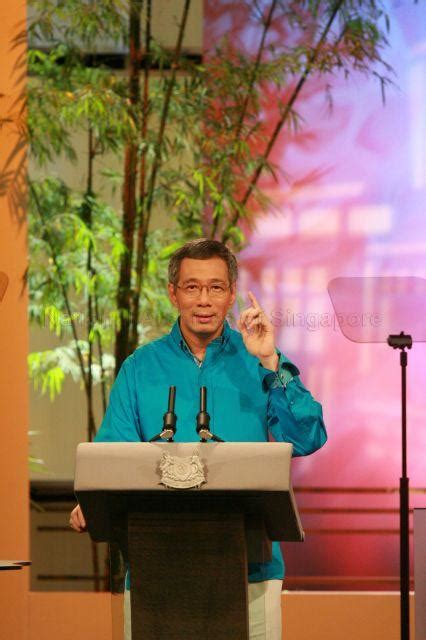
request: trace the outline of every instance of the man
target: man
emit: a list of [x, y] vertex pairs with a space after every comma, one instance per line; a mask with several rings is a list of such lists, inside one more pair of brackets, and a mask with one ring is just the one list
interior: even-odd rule
[[[293, 443], [293, 456], [308, 455], [321, 447], [327, 439], [320, 406], [300, 381], [298, 369], [275, 347], [274, 327], [261, 308], [253, 293], [249, 293], [250, 306], [242, 312], [238, 322], [239, 332], [232, 330], [225, 319], [235, 300], [238, 269], [236, 259], [226, 246], [217, 241], [200, 239], [188, 243], [174, 253], [170, 260], [168, 292], [172, 303], [179, 310], [179, 317], [169, 334], [138, 349], [125, 361], [111, 391], [109, 406], [97, 436], [96, 441], [146, 441], [158, 433], [161, 427], [169, 386], [176, 385], [176, 411], [178, 419], [175, 441], [194, 441], [198, 439], [195, 429], [195, 417], [198, 412], [199, 388], [206, 385], [208, 392], [208, 408], [212, 431], [226, 441], [268, 441], [268, 431], [276, 440]], [[248, 566], [250, 638], [281, 639], [281, 582], [285, 573], [279, 542], [274, 542], [271, 562], [252, 564]], [[70, 524], [77, 531], [85, 530], [85, 520], [78, 505], [71, 514]]]

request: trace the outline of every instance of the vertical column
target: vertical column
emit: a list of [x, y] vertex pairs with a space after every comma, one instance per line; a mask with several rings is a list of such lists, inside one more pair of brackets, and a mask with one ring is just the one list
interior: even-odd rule
[[[7, 275], [8, 285], [0, 304], [0, 508], [1, 514], [0, 537], [0, 559], [27, 559], [29, 554], [28, 513], [28, 453], [27, 440], [28, 422], [27, 359], [28, 346], [27, 293], [24, 278], [27, 265], [26, 218], [26, 167], [25, 144], [22, 135], [23, 111], [23, 95], [26, 77], [26, 49], [25, 38], [26, 0], [9, 0], [0, 4], [0, 271]], [[17, 640], [25, 640], [27, 632], [28, 598], [28, 568], [20, 571], [0, 571], [0, 616], [2, 637]], [[3, 275], [3, 286], [6, 279]]]

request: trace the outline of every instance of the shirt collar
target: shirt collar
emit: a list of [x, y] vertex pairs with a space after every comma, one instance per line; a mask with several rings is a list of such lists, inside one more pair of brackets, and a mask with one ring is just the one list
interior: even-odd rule
[[[191, 354], [189, 347], [186, 342], [181, 332], [178, 318], [175, 322], [171, 330], [170, 335], [174, 341], [182, 350], [187, 351]], [[222, 334], [213, 340], [209, 344], [208, 346], [213, 345], [218, 345], [222, 346], [226, 345], [229, 340], [231, 333], [231, 329], [227, 320], [225, 320], [224, 323]]]

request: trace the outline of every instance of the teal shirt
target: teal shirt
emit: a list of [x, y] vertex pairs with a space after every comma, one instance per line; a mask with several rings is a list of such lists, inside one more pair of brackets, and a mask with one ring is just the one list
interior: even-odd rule
[[[246, 349], [240, 333], [234, 330], [225, 321], [223, 334], [208, 345], [204, 360], [201, 364], [189, 350], [176, 321], [170, 333], [136, 350], [123, 364], [111, 391], [108, 408], [95, 440], [99, 442], [130, 442], [147, 441], [161, 431], [163, 416], [167, 408], [168, 392], [171, 385], [176, 386], [175, 412], [177, 416], [176, 442], [199, 441], [196, 431], [196, 416], [199, 410], [199, 387], [207, 386], [207, 409], [211, 418], [210, 427], [213, 432], [227, 442], [267, 442], [270, 433], [276, 441], [293, 443], [293, 456], [309, 455], [321, 447], [327, 438], [322, 416], [321, 406], [301, 383], [298, 368], [280, 353], [278, 373], [266, 369]], [[283, 579], [284, 565], [279, 543], [274, 541], [271, 562], [249, 564], [249, 582], [256, 582], [271, 579]]]

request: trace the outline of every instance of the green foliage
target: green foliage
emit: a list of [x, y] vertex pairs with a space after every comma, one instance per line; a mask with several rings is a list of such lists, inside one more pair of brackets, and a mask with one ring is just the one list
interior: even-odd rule
[[66, 370], [63, 363], [55, 350], [41, 352], [34, 352], [30, 354], [28, 359], [30, 376], [33, 380], [35, 389], [40, 389], [42, 394], [49, 391], [50, 399], [53, 400], [57, 394], [61, 392]]
[[[30, 286], [30, 319], [44, 325], [49, 319], [49, 327], [60, 337], [73, 322], [81, 320], [82, 309], [77, 302], [71, 315], [65, 305], [64, 290], [75, 300], [80, 296], [97, 293], [100, 316], [105, 317], [113, 306], [117, 275], [117, 267], [123, 247], [120, 237], [120, 221], [114, 210], [98, 198], [73, 191], [59, 178], [49, 177], [37, 182], [31, 181], [31, 193], [29, 222], [30, 260], [29, 278]], [[90, 248], [93, 269], [87, 272], [87, 255]], [[93, 222], [88, 226], [86, 218], [86, 207], [90, 207]]]
[[90, 128], [94, 137], [92, 153], [96, 156], [111, 152], [116, 153], [121, 150], [126, 140], [135, 135], [135, 120], [126, 100], [126, 88], [124, 80], [106, 69], [87, 67], [84, 60], [75, 50], [61, 43], [46, 52], [37, 49], [30, 50], [28, 64], [30, 76], [28, 99], [28, 124], [31, 154], [42, 167], [61, 155], [73, 161], [77, 159], [71, 136], [79, 131], [85, 132]]
[[[74, 382], [82, 382], [80, 367], [76, 355], [76, 344], [72, 341], [65, 345], [39, 352], [31, 352], [28, 359], [30, 376], [36, 390], [39, 390], [42, 394], [49, 393], [49, 397], [53, 401], [57, 395], [61, 393], [65, 379], [68, 375]], [[99, 384], [103, 376], [112, 383], [114, 370], [114, 358], [106, 352], [102, 357], [102, 363], [93, 362], [91, 368], [94, 384]], [[80, 340], [78, 346], [84, 358], [86, 364], [90, 343]]]
[[41, 43], [53, 44], [57, 41], [71, 43], [90, 50], [96, 46], [97, 39], [107, 37], [116, 43], [126, 39], [126, 13], [128, 9], [128, 3], [124, 0], [102, 0], [98, 2], [75, 0], [31, 0], [30, 5], [34, 16], [30, 21], [28, 27], [30, 43], [34, 47]]
[[[69, 341], [67, 346], [29, 354], [29, 372], [36, 388], [49, 395], [52, 400], [60, 393], [65, 378], [69, 376], [75, 381], [81, 381], [88, 372], [87, 361], [90, 343], [95, 344], [99, 339], [103, 354], [92, 354], [91, 370], [93, 385], [105, 382], [109, 385], [113, 382], [115, 361], [111, 351], [120, 317], [116, 309], [115, 300], [118, 283], [118, 266], [124, 248], [121, 238], [120, 218], [112, 208], [93, 196], [85, 196], [72, 190], [59, 178], [48, 177], [38, 182], [31, 182], [29, 229], [30, 256], [29, 279], [30, 299], [29, 310], [31, 322], [47, 328], [60, 339]], [[138, 330], [140, 345], [151, 335], [166, 328], [175, 317], [167, 296], [167, 247], [176, 245], [163, 245], [176, 234], [157, 231], [150, 234], [148, 248], [150, 255], [143, 291]], [[97, 300], [95, 317], [90, 323], [84, 306], [89, 294]], [[85, 221], [87, 205], [91, 209], [92, 221], [90, 228]], [[87, 271], [87, 257], [89, 248], [91, 252], [91, 270]], [[82, 354], [83, 370], [79, 365], [77, 350]], [[79, 339], [70, 341], [75, 327]], [[81, 339], [86, 334], [87, 340]]]
[[47, 470], [45, 464], [43, 460], [30, 455], [28, 458], [28, 467], [30, 472], [43, 473], [47, 473]]

